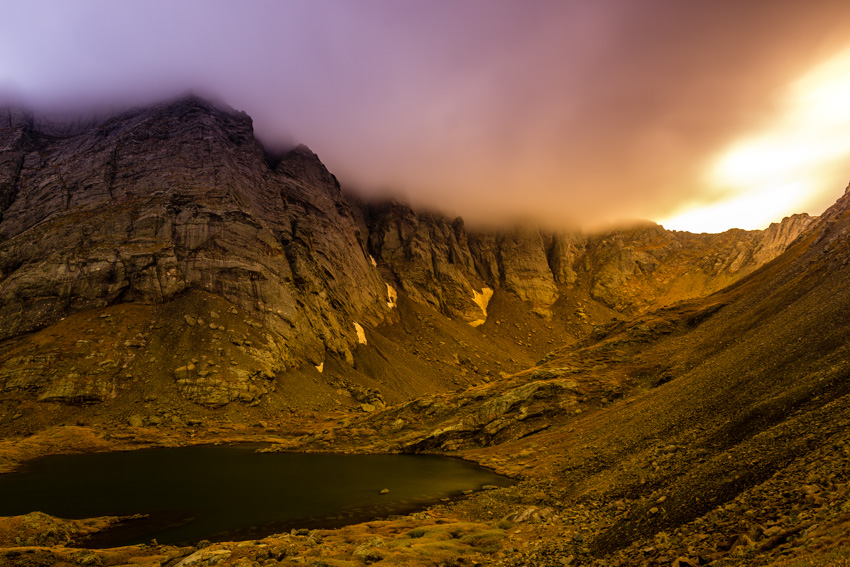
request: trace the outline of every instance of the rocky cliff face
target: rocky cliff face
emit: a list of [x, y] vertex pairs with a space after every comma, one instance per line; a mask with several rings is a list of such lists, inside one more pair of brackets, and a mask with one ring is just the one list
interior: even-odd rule
[[201, 100], [191, 98], [123, 114], [67, 138], [40, 132], [26, 113], [7, 111], [0, 117], [0, 335], [4, 338], [38, 329], [79, 311], [124, 302], [162, 304], [192, 290], [209, 292], [223, 298], [264, 326], [263, 347], [268, 353], [264, 373], [307, 362], [319, 365], [328, 351], [352, 361], [351, 349], [358, 343], [355, 324], [374, 325], [388, 316], [387, 289], [361, 244], [351, 210], [340, 194], [338, 183], [313, 153], [303, 146], [288, 152], [273, 169], [265, 162], [263, 150], [253, 136], [251, 119], [243, 113], [218, 109]]
[[805, 214], [789, 217], [763, 231], [732, 230], [721, 234], [696, 234], [668, 231], [655, 224], [596, 235], [562, 233], [549, 234], [527, 227], [501, 233], [468, 233], [460, 219], [451, 222], [435, 214], [417, 214], [405, 205], [393, 203], [367, 209], [370, 253], [382, 261], [405, 292], [413, 299], [430, 305], [449, 316], [475, 323], [486, 315], [475, 300], [481, 289], [503, 289], [513, 294], [542, 316], [548, 316], [552, 305], [565, 290], [582, 289], [593, 299], [618, 312], [630, 315], [717, 291], [777, 257], [809, 226], [813, 219]]
[[[710, 294], [745, 276], [780, 255], [812, 222], [812, 217], [802, 214], [789, 217], [763, 231], [732, 230], [718, 234], [696, 234], [668, 231], [657, 225], [618, 231], [590, 238], [585, 245], [572, 253], [572, 269], [579, 275], [578, 280], [588, 286], [592, 297], [622, 313], [631, 315], [677, 302]], [[564, 263], [569, 265], [569, 255]]]
[[373, 257], [391, 272], [400, 289], [415, 301], [428, 304], [448, 315], [470, 321], [480, 319], [485, 316], [480, 307], [472, 301], [473, 295], [485, 285], [476, 270], [462, 221], [458, 219], [453, 222], [434, 214], [418, 215], [408, 208], [397, 204], [388, 204], [369, 212], [369, 247]]
[[[191, 97], [98, 120], [82, 121], [65, 128], [39, 121], [21, 110], [0, 110], [0, 340], [56, 325], [75, 314], [122, 304], [157, 306], [124, 322], [123, 332], [108, 334], [109, 317], [96, 325], [85, 316], [68, 320], [63, 334], [93, 333], [58, 350], [34, 346], [2, 356], [0, 372], [7, 391], [29, 391], [43, 400], [100, 401], [119, 394], [123, 378], [143, 359], [173, 380], [185, 398], [212, 406], [238, 400], [253, 403], [272, 390], [271, 378], [286, 368], [315, 365], [320, 372], [329, 355], [353, 365], [355, 348], [366, 340], [363, 330], [393, 319], [397, 293], [475, 327], [486, 322], [493, 292], [506, 293], [546, 320], [560, 297], [574, 292], [626, 315], [715, 291], [777, 256], [812, 220], [802, 214], [762, 231], [701, 235], [671, 232], [654, 225], [597, 235], [548, 234], [527, 226], [500, 232], [468, 231], [463, 222], [393, 203], [353, 207], [342, 195], [337, 180], [308, 148], [299, 145], [274, 163], [267, 159], [247, 115]], [[88, 351], [100, 349], [105, 364], [93, 370], [82, 363]], [[188, 352], [163, 362], [162, 351], [178, 344]], [[121, 356], [109, 356], [111, 348], [128, 350]]]

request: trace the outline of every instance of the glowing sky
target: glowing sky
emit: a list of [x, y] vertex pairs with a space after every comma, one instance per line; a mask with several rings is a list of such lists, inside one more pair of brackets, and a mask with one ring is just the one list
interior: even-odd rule
[[711, 231], [719, 227], [759, 228], [791, 211], [803, 211], [811, 204], [834, 197], [839, 180], [850, 176], [850, 48], [816, 67], [788, 86], [780, 99], [780, 109], [771, 116], [770, 123], [736, 140], [713, 160], [703, 182], [717, 196], [709, 201], [685, 203], [678, 213], [661, 221], [668, 228], [695, 231]]
[[850, 2], [843, 0], [431, 0], [420, 2], [392, 0], [180, 0], [26, 1], [0, 0], [0, 98], [18, 98], [37, 109], [145, 103], [192, 89], [250, 113], [258, 136], [271, 145], [308, 144], [348, 188], [365, 194], [388, 193], [406, 196], [414, 205], [434, 207], [477, 223], [519, 217], [590, 227], [621, 219], [653, 219], [678, 230], [715, 231], [731, 227], [760, 228], [793, 212], [819, 213], [841, 194], [850, 176]]

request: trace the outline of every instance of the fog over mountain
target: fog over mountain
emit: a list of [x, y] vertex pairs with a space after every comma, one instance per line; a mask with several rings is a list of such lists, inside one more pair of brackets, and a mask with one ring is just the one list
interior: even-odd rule
[[850, 562], [850, 221], [850, 5], [844, 0], [646, 0], [224, 1], [42, 1], [2, 5], [0, 42], [0, 567], [297, 567], [564, 567], [846, 567]]
[[[17, 108], [0, 108], [0, 488], [16, 498], [0, 498], [0, 563], [14, 565], [163, 565], [308, 565], [425, 567], [480, 564], [519, 567], [670, 565], [802, 565], [842, 566], [850, 517], [850, 349], [847, 342], [850, 188], [820, 217], [797, 213], [762, 230], [700, 234], [672, 231], [651, 223], [593, 234], [514, 225], [483, 231], [454, 218], [392, 202], [356, 199], [342, 191], [337, 177], [304, 144], [272, 157], [256, 138], [251, 116], [192, 95], [109, 116], [59, 124]], [[501, 475], [494, 484], [394, 501], [414, 475], [366, 476], [363, 490], [336, 468], [315, 471], [343, 489], [339, 513], [315, 505], [326, 497], [305, 497], [308, 517], [245, 513], [209, 491], [249, 483], [261, 494], [280, 490], [280, 474], [248, 475], [224, 451], [190, 464], [190, 482], [165, 483], [176, 498], [202, 489], [203, 508], [189, 516], [151, 511], [109, 486], [124, 475], [124, 466], [98, 466], [101, 481], [57, 491], [37, 503], [5, 481], [28, 478], [42, 456], [157, 448], [131, 455], [134, 488], [175, 464], [168, 447], [244, 443], [265, 452], [444, 455], [478, 463]], [[223, 532], [207, 527], [210, 501], [235, 523]], [[349, 492], [365, 493], [377, 506], [352, 505]], [[177, 525], [193, 526], [195, 536], [178, 537], [168, 530]], [[312, 476], [296, 481], [293, 490], [320, 487]], [[212, 480], [206, 469], [222, 466], [227, 480]], [[150, 475], [143, 464], [148, 456], [157, 460]]]
[[[771, 177], [735, 174], [717, 180], [713, 167], [730, 149], [790, 121], [794, 106], [789, 93], [796, 81], [842, 53], [850, 27], [850, 7], [839, 1], [682, 2], [671, 0], [579, 2], [545, 1], [527, 4], [505, 1], [402, 3], [379, 0], [347, 2], [66, 2], [48, 0], [6, 5], [0, 44], [0, 90], [41, 110], [85, 106], [125, 108], [193, 90], [248, 112], [255, 120], [258, 136], [271, 147], [288, 148], [304, 142], [319, 154], [346, 186], [364, 194], [389, 193], [478, 222], [521, 216], [553, 223], [591, 227], [610, 221], [641, 218], [664, 222], [686, 209], [747, 197], [735, 205], [736, 215], [720, 209], [709, 223], [684, 219], [675, 228], [720, 230], [734, 226], [757, 229], [796, 211], [817, 214], [836, 198], [835, 187], [843, 186], [848, 149], [817, 146], [847, 117], [838, 110], [806, 140], [801, 164], [794, 141], [814, 128], [795, 122], [772, 138], [788, 137], [791, 146], [770, 147], [750, 159], [789, 168]], [[845, 70], [832, 69], [831, 77], [847, 77]]]

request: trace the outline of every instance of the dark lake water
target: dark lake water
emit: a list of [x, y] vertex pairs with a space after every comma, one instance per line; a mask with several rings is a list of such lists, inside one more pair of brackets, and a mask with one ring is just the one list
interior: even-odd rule
[[[406, 513], [462, 491], [479, 489], [484, 485], [508, 486], [511, 480], [470, 463], [450, 458], [420, 455], [350, 455], [279, 453], [255, 453], [257, 446], [200, 446], [82, 455], [49, 456], [32, 461], [15, 473], [0, 475], [0, 516], [17, 515], [38, 511], [62, 518], [79, 518], [109, 515], [148, 514], [150, 518], [130, 521], [86, 543], [94, 548], [148, 542], [154, 537], [160, 543], [189, 543], [201, 540], [235, 540], [256, 538], [297, 528], [333, 527], [393, 514]], [[379, 494], [385, 487], [390, 493]]]

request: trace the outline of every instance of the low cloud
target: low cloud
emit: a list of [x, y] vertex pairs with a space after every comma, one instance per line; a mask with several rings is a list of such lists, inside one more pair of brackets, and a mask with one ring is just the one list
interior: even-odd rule
[[[527, 216], [552, 224], [579, 224], [590, 227], [622, 218], [665, 219], [689, 204], [710, 201], [718, 190], [706, 179], [706, 170], [736, 142], [783, 119], [783, 94], [788, 85], [840, 51], [850, 35], [850, 7], [846, 2], [779, 0], [684, 2], [676, 0], [628, 0], [515, 2], [507, 0], [411, 3], [377, 0], [310, 2], [238, 2], [187, 0], [182, 2], [36, 1], [7, 7], [0, 42], [0, 89], [43, 109], [141, 104], [189, 90], [215, 97], [252, 115], [258, 136], [275, 149], [301, 142], [313, 148], [346, 185], [364, 193], [398, 192], [416, 205], [434, 207], [478, 223]], [[822, 196], [794, 206], [823, 207], [828, 199]]]

